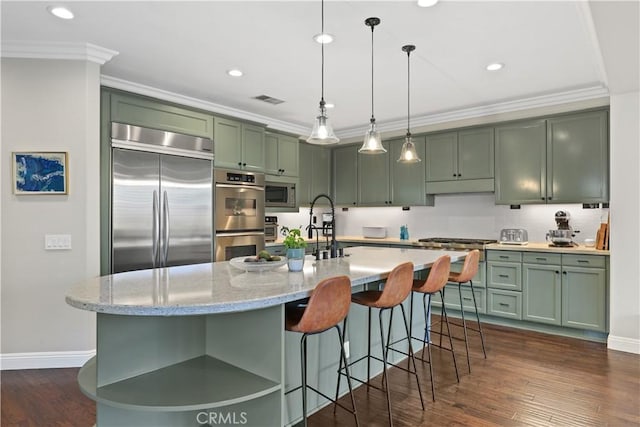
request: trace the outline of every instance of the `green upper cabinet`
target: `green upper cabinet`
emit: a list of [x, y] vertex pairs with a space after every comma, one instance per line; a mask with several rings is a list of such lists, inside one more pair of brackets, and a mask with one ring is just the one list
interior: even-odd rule
[[267, 174], [298, 177], [299, 175], [299, 144], [298, 139], [290, 136], [271, 132], [265, 132], [265, 171]]
[[390, 168], [391, 204], [397, 206], [413, 206], [426, 204], [425, 175], [425, 136], [412, 138], [414, 143], [419, 157], [423, 161], [415, 163], [400, 163], [396, 161], [400, 156], [404, 139], [401, 139], [389, 141], [390, 157]]
[[556, 203], [595, 203], [608, 201], [608, 136], [607, 111], [596, 111], [549, 119], [547, 125], [547, 200]]
[[427, 135], [426, 140], [426, 193], [433, 194], [473, 192], [494, 191], [494, 132], [492, 127], [482, 127], [450, 132]]
[[427, 163], [426, 172], [426, 182], [455, 180], [457, 178], [458, 168], [457, 152], [458, 138], [457, 131], [433, 135], [428, 135], [426, 139], [426, 159]]
[[332, 153], [333, 157], [333, 180], [332, 184], [334, 204], [341, 206], [356, 206], [358, 201], [358, 145], [350, 145], [341, 147], [334, 148]]
[[264, 128], [257, 126], [243, 123], [238, 121], [221, 118], [216, 117], [214, 121], [214, 136], [215, 166], [218, 167], [262, 172], [265, 168]]
[[[302, 143], [299, 146], [299, 185], [297, 189], [297, 202], [299, 206], [309, 206], [314, 197], [320, 194], [330, 194], [331, 149], [321, 146]], [[318, 205], [329, 205], [325, 198], [318, 200]]]
[[121, 123], [179, 133], [208, 138], [213, 138], [213, 125], [214, 119], [212, 115], [172, 105], [145, 97], [114, 92], [111, 96], [111, 121]]
[[496, 128], [496, 204], [554, 203], [595, 203], [608, 201], [608, 136], [607, 111], [602, 110], [563, 115], [545, 120], [538, 120], [505, 125]]
[[[390, 177], [389, 173], [390, 169], [389, 162], [390, 155], [388, 151], [386, 153], [378, 154], [366, 154], [358, 153], [358, 166], [357, 170], [358, 178], [358, 206], [382, 206], [391, 204], [390, 189]], [[383, 145], [385, 149], [389, 150], [389, 142], [383, 141]]]
[[546, 122], [542, 120], [535, 120], [499, 126], [495, 130], [495, 151], [496, 173], [495, 192], [496, 204], [513, 204], [544, 203], [546, 199]]

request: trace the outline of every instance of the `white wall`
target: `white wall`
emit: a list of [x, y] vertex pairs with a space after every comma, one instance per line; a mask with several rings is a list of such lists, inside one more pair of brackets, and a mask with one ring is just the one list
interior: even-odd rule
[[611, 234], [610, 241], [612, 248], [611, 256], [610, 295], [610, 333], [607, 345], [613, 349], [640, 353], [640, 174], [639, 170], [640, 158], [640, 92], [631, 92], [611, 96], [611, 142], [610, 146], [611, 156]]
[[[57, 359], [63, 367], [95, 348], [95, 314], [70, 307], [65, 302], [65, 292], [74, 283], [99, 274], [99, 65], [85, 61], [18, 59], [2, 58], [1, 162], [4, 167], [1, 183], [2, 220], [1, 257], [1, 348], [3, 369], [11, 368], [16, 363], [21, 367], [55, 366]], [[69, 156], [69, 194], [64, 196], [13, 196], [10, 177], [11, 151], [67, 151]], [[72, 251], [44, 251], [44, 234], [71, 234]]]
[[[606, 221], [608, 209], [583, 209], [581, 204], [561, 205], [522, 205], [520, 210], [511, 210], [509, 206], [495, 205], [495, 198], [493, 193], [436, 196], [434, 207], [412, 207], [410, 211], [404, 211], [399, 207], [359, 208], [349, 208], [348, 212], [339, 211], [336, 215], [336, 230], [339, 235], [362, 236], [362, 226], [386, 226], [388, 237], [399, 237], [400, 225], [407, 225], [411, 240], [426, 237], [450, 237], [498, 239], [501, 228], [524, 228], [528, 231], [530, 241], [544, 242], [547, 231], [556, 227], [554, 216], [555, 212], [561, 209], [570, 211], [572, 228], [580, 231], [574, 239], [581, 243], [586, 238], [594, 238], [602, 218]], [[279, 224], [291, 227], [306, 226], [309, 221], [309, 209], [301, 209], [300, 213], [278, 213]], [[329, 209], [318, 209], [318, 213]]]

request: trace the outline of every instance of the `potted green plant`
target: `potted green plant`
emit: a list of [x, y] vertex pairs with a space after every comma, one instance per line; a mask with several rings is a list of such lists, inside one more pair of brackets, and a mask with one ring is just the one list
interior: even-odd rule
[[281, 233], [284, 237], [283, 243], [287, 250], [286, 254], [288, 267], [290, 271], [301, 271], [303, 270], [305, 255], [305, 249], [307, 244], [304, 238], [302, 237], [300, 228], [294, 228], [282, 227]]

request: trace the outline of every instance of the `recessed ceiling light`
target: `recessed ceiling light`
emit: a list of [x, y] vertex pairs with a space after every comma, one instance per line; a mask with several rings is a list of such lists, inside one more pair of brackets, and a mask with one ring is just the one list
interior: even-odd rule
[[227, 74], [233, 77], [239, 77], [243, 76], [243, 72], [241, 70], [237, 69], [231, 69], [227, 71]]
[[500, 63], [493, 63], [488, 65], [487, 65], [486, 69], [489, 71], [496, 71], [502, 69], [504, 66], [504, 64]]
[[418, 0], [417, 2], [418, 6], [423, 7], [430, 7], [435, 5], [438, 1], [439, 0]]
[[336, 106], [332, 103], [325, 103], [325, 108], [330, 109], [334, 108]]
[[60, 6], [49, 6], [47, 9], [51, 14], [59, 18], [68, 20], [74, 18], [74, 14], [68, 9], [64, 7]]
[[313, 37], [316, 42], [322, 44], [328, 44], [332, 42], [334, 37], [330, 34], [326, 33], [319, 33], [321, 34], [317, 34]]

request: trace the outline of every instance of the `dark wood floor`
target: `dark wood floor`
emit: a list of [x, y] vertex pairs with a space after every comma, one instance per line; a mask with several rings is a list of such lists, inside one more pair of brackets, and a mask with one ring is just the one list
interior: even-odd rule
[[[422, 412], [416, 390], [415, 379], [399, 369], [390, 369], [393, 414], [395, 425], [407, 426], [640, 426], [640, 356], [608, 350], [601, 344], [494, 326], [485, 325], [488, 359], [482, 357], [479, 340], [474, 337], [471, 344], [472, 374], [467, 373], [462, 343], [456, 343], [461, 374], [460, 384], [456, 383], [450, 353], [434, 350], [434, 365], [436, 372], [436, 403], [431, 401], [427, 364], [418, 367], [424, 394], [426, 410]], [[91, 426], [95, 421], [95, 404], [79, 391], [76, 381], [77, 369], [53, 369], [45, 370], [3, 371], [1, 375], [1, 426]], [[383, 392], [361, 386], [355, 393], [361, 426], [387, 426], [386, 402]], [[355, 426], [353, 417], [339, 408], [335, 416], [332, 407], [327, 407], [310, 417], [309, 426]], [[342, 400], [348, 404], [347, 396]]]

